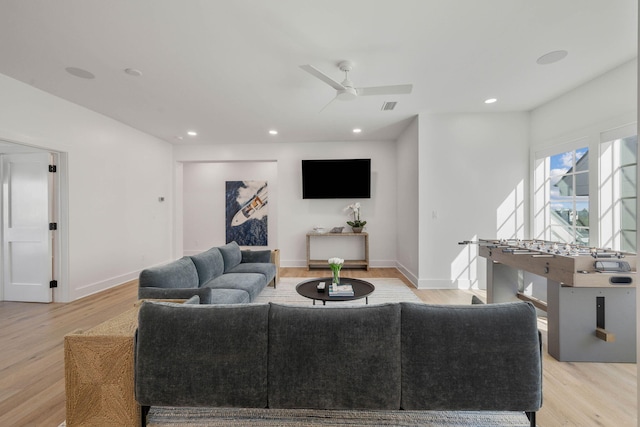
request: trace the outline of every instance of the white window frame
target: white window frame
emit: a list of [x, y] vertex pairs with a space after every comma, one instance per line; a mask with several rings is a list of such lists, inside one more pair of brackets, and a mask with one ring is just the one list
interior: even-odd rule
[[[621, 250], [621, 219], [620, 168], [624, 165], [620, 165], [619, 145], [615, 141], [632, 136], [637, 135], [637, 124], [633, 123], [600, 133], [599, 150], [599, 166], [598, 185], [599, 199], [598, 208], [599, 238], [599, 246], [617, 250]], [[636, 217], [636, 234], [638, 222]]]
[[[534, 152], [532, 169], [533, 171], [532, 194], [533, 208], [531, 220], [532, 228], [532, 238], [540, 240], [551, 240], [551, 214], [549, 209], [550, 199], [550, 193], [548, 183], [549, 179], [550, 161], [550, 157], [559, 154], [585, 148], [592, 152], [592, 147], [588, 137], [583, 137], [566, 143], [556, 145]], [[589, 229], [589, 240], [591, 245], [593, 245], [594, 239], [593, 205], [595, 207], [593, 193], [593, 167], [594, 163], [593, 156], [590, 154], [588, 167], [589, 173], [590, 195], [589, 214], [590, 212]]]

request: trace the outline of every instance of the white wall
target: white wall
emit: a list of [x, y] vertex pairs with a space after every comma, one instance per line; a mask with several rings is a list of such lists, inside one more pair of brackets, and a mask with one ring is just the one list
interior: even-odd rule
[[396, 144], [397, 148], [397, 204], [396, 209], [397, 221], [396, 225], [397, 267], [414, 285], [418, 286], [419, 262], [419, 187], [418, 183], [419, 171], [419, 119], [416, 117], [399, 137]]
[[[258, 162], [271, 161], [277, 163], [277, 209], [269, 210], [270, 220], [277, 221], [277, 246], [281, 251], [281, 266], [306, 266], [306, 233], [319, 224], [326, 227], [346, 226], [347, 216], [343, 209], [349, 204], [358, 201], [362, 204], [362, 219], [368, 221], [367, 230], [370, 234], [370, 257], [372, 266], [396, 266], [396, 146], [394, 142], [378, 142], [365, 141], [361, 142], [286, 143], [256, 144], [181, 145], [174, 148], [175, 162]], [[350, 200], [342, 199], [320, 200], [304, 200], [301, 195], [301, 159], [372, 158], [372, 199]], [[272, 243], [270, 230], [269, 248], [277, 247]], [[177, 167], [178, 175], [184, 169]]]
[[523, 237], [527, 234], [525, 217], [527, 200], [528, 164], [528, 130], [529, 118], [527, 113], [483, 114], [424, 114], [419, 116], [419, 288], [469, 288], [486, 286], [485, 261], [478, 259], [476, 245], [461, 246], [456, 243], [465, 240]]
[[599, 133], [636, 121], [637, 67], [637, 58], [614, 69], [535, 109], [531, 113], [531, 146], [533, 151], [583, 138], [599, 139]]
[[[68, 265], [63, 266], [68, 273], [68, 283], [61, 283], [54, 296], [56, 301], [70, 301], [99, 291], [137, 277], [139, 271], [146, 266], [161, 263], [171, 259], [172, 240], [170, 230], [173, 222], [172, 207], [171, 145], [123, 124], [0, 74], [0, 139], [27, 144], [64, 154], [68, 164], [67, 170], [61, 170], [68, 180]], [[157, 200], [160, 196], [167, 198], [163, 204]]]
[[[278, 198], [277, 163], [272, 161], [265, 162], [206, 162], [184, 163], [183, 168], [183, 181], [184, 253], [188, 255], [198, 253], [215, 246], [226, 244], [225, 233], [225, 181], [243, 181], [248, 180], [267, 181], [268, 195], [268, 246], [274, 248], [278, 248], [278, 230], [276, 218], [279, 211], [278, 206]], [[256, 250], [262, 247], [251, 247]]]

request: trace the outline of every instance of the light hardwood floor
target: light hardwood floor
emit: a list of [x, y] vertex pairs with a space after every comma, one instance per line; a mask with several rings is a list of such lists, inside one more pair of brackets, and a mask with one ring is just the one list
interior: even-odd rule
[[[137, 285], [135, 281], [68, 304], [39, 304], [0, 302], [0, 426], [45, 426], [57, 427], [65, 418], [63, 347], [63, 335], [78, 329], [88, 329], [132, 307], [136, 299]], [[543, 427], [566, 426], [605, 426], [616, 427], [637, 425], [636, 364], [570, 363], [557, 361], [545, 353], [543, 388], [544, 404], [538, 415], [538, 425]], [[454, 290], [416, 290], [396, 269], [370, 269], [369, 271], [343, 270], [342, 276], [363, 278], [392, 277], [401, 279], [425, 302], [440, 304], [469, 304], [473, 293], [484, 299], [484, 291]], [[281, 277], [315, 277], [328, 275], [328, 270], [308, 270], [301, 268], [282, 268]], [[546, 322], [541, 318], [539, 325], [546, 341]]]

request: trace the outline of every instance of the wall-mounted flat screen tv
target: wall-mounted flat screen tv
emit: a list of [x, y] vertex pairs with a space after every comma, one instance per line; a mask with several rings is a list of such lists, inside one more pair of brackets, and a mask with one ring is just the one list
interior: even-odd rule
[[371, 197], [371, 159], [333, 159], [331, 160], [302, 160], [302, 192], [303, 199], [354, 199]]

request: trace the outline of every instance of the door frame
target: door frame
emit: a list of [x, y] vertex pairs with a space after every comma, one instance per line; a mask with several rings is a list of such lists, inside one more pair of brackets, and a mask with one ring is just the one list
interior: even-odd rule
[[[51, 154], [57, 170], [53, 175], [53, 187], [51, 191], [50, 222], [57, 222], [58, 226], [52, 246], [52, 269], [54, 273], [53, 279], [57, 280], [58, 286], [52, 291], [52, 302], [70, 302], [71, 298], [69, 286], [69, 255], [68, 184], [68, 157], [67, 153], [42, 148], [0, 138], [0, 155], [24, 152], [42, 152]], [[4, 301], [4, 278], [0, 274], [0, 301]], [[2, 202], [2, 193], [5, 189], [0, 185], [0, 221], [3, 215]], [[2, 248], [0, 244], [0, 265], [4, 270]], [[1, 228], [0, 230], [0, 239], [3, 238]], [[2, 173], [2, 166], [0, 161], [0, 173]]]

